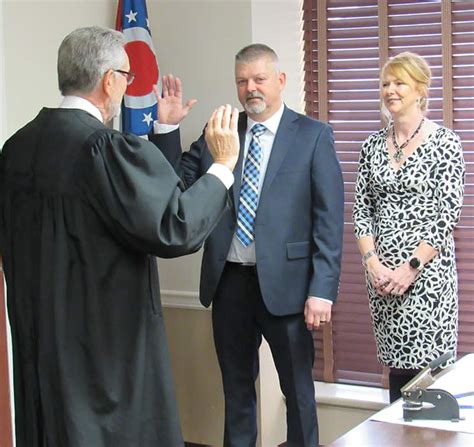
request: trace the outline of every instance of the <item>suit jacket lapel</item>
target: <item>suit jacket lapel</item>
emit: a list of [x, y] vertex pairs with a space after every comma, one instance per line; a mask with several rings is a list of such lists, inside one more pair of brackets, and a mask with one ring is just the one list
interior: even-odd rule
[[234, 169], [234, 177], [233, 192], [234, 208], [237, 216], [239, 200], [240, 190], [241, 186], [242, 174], [244, 159], [244, 155], [245, 139], [247, 127], [247, 117], [245, 113], [241, 113], [239, 117], [238, 128], [239, 137], [240, 143], [240, 148], [238, 160], [236, 165]]
[[298, 127], [297, 123], [298, 115], [294, 112], [285, 106], [284, 110], [274, 141], [269, 161], [266, 172], [262, 190], [260, 196], [262, 197], [268, 189], [285, 158], [288, 151], [294, 145], [296, 132]]

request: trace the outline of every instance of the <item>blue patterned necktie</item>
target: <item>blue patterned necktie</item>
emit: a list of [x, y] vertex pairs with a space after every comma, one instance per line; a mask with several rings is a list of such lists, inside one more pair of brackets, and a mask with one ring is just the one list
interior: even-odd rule
[[237, 229], [236, 234], [239, 241], [246, 247], [254, 240], [254, 225], [256, 214], [258, 199], [258, 189], [260, 174], [260, 164], [262, 155], [262, 151], [259, 140], [260, 136], [266, 131], [266, 127], [261, 124], [255, 124], [251, 129], [252, 137], [245, 161], [239, 202], [237, 222]]

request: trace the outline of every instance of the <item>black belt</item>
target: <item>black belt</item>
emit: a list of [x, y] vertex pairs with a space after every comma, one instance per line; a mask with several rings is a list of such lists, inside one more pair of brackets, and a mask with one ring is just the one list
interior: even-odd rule
[[242, 272], [249, 273], [256, 273], [256, 264], [254, 263], [240, 263], [236, 262], [228, 261], [227, 260], [226, 265], [228, 268], [238, 270]]

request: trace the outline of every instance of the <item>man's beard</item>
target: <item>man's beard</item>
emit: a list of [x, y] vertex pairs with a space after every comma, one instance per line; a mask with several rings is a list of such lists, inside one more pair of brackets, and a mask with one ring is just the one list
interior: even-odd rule
[[109, 118], [108, 119], [109, 121], [120, 115], [121, 111], [121, 102], [117, 102], [117, 103], [111, 100], [107, 107], [107, 114]]
[[[245, 104], [244, 105], [245, 110], [249, 113], [254, 114], [258, 114], [262, 113], [266, 110], [267, 106], [264, 100], [264, 96], [261, 93], [257, 92], [252, 92], [247, 95]], [[259, 101], [253, 102], [249, 102], [249, 100], [254, 98], [258, 98], [261, 100]]]

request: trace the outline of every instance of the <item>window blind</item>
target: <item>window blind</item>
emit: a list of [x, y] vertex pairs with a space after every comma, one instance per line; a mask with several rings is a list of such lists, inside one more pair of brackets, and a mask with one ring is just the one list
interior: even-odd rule
[[463, 210], [460, 222], [455, 232], [455, 237], [459, 283], [459, 290], [460, 298], [458, 351], [460, 355], [474, 351], [474, 2], [469, 1], [451, 2], [452, 32], [452, 89], [453, 117], [452, 128], [461, 137], [467, 169]]
[[333, 324], [323, 332], [317, 331], [315, 335], [316, 360], [314, 373], [316, 379], [379, 386], [384, 383], [383, 370], [377, 359], [363, 270], [353, 231], [352, 212], [358, 158], [362, 143], [368, 135], [383, 127], [380, 114], [379, 81], [380, 69], [389, 57], [403, 51], [412, 51], [426, 57], [432, 69], [432, 84], [430, 89], [429, 118], [454, 129], [461, 137], [467, 164], [466, 195], [461, 222], [455, 233], [460, 286], [459, 355], [474, 351], [474, 302], [472, 295], [474, 284], [473, 250], [474, 246], [474, 103], [474, 3], [467, 1], [347, 0], [303, 0], [303, 24], [306, 114], [328, 121], [334, 129], [336, 148], [341, 165], [345, 186], [345, 233], [340, 291], [337, 304], [333, 310]]

